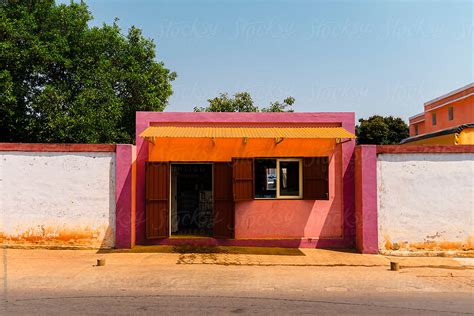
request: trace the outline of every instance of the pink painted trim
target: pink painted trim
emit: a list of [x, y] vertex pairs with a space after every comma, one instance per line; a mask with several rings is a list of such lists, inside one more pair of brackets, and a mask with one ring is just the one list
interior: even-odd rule
[[117, 146], [113, 144], [56, 144], [34, 143], [0, 143], [0, 151], [12, 151], [35, 152], [114, 152]]
[[133, 223], [132, 212], [132, 196], [133, 192], [132, 183], [133, 146], [134, 145], [117, 145], [116, 152], [116, 225], [115, 248], [130, 248], [133, 246], [132, 239], [132, 227]]
[[[136, 170], [137, 174], [136, 187], [136, 243], [142, 245], [149, 244], [150, 241], [145, 238], [145, 163], [148, 159], [148, 142], [138, 136], [145, 129], [152, 124], [183, 123], [265, 123], [272, 123], [276, 125], [284, 123], [309, 124], [322, 123], [334, 123], [341, 126], [351, 133], [355, 133], [355, 112], [309, 112], [287, 113], [205, 113], [183, 112], [136, 112], [136, 143], [137, 151]], [[353, 154], [355, 143], [351, 141], [342, 144], [343, 166], [342, 164], [343, 179], [344, 239], [337, 241], [343, 244], [342, 248], [351, 248], [355, 246], [355, 212], [354, 169]], [[318, 247], [325, 247], [325, 242], [319, 240]]]
[[250, 127], [290, 127], [294, 128], [303, 127], [340, 127], [340, 123], [328, 123], [324, 122], [310, 123], [309, 122], [303, 123], [281, 122], [151, 122], [150, 125], [153, 126], [174, 126], [197, 127], [237, 127], [241, 126]]
[[372, 254], [378, 253], [378, 236], [377, 181], [377, 156], [376, 154], [377, 146], [373, 145], [362, 145], [355, 148], [356, 165], [355, 172], [356, 196], [356, 247], [361, 253]]
[[474, 153], [474, 145], [377, 145], [377, 154], [393, 154], [416, 153]]
[[202, 247], [211, 246], [232, 246], [255, 247], [270, 247], [293, 248], [323, 248], [344, 249], [348, 248], [347, 243], [342, 239], [312, 239], [308, 238], [300, 239], [226, 239], [204, 238], [165, 238], [163, 239], [146, 240], [142, 245], [170, 245], [177, 246], [181, 245], [204, 246]]
[[160, 123], [237, 123], [339, 123], [343, 120], [354, 118], [354, 112], [298, 112], [288, 113], [284, 112], [278, 113], [263, 113], [241, 112], [234, 113], [218, 112], [137, 112], [136, 117], [137, 121], [141, 121], [145, 120], [149, 122]]

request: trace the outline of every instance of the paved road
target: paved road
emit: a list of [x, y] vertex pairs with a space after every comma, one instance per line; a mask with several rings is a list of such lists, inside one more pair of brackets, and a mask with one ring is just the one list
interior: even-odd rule
[[473, 301], [474, 270], [419, 268], [402, 269], [398, 272], [389, 271], [386, 267], [252, 266], [173, 263], [160, 254], [117, 254], [107, 257], [107, 264], [103, 267], [93, 267], [94, 259], [98, 255], [87, 252], [24, 252], [13, 251], [3, 258], [3, 292], [2, 309], [4, 314], [189, 314], [343, 314], [443, 315], [474, 313]]
[[63, 292], [49, 295], [41, 291], [29, 293], [30, 298], [21, 298], [11, 299], [7, 306], [6, 313], [11, 314], [152, 314], [168, 315], [175, 314], [274, 314], [278, 315], [299, 314], [337, 315], [346, 314], [375, 315], [441, 315], [468, 314], [473, 312], [472, 301], [472, 294], [447, 293], [425, 294], [393, 293], [382, 295], [378, 293], [368, 293], [348, 294], [334, 293], [330, 294], [318, 292], [296, 296], [291, 293], [280, 292], [276, 293], [235, 293], [234, 295], [217, 293], [194, 294], [190, 293], [174, 294], [171, 289], [167, 294], [158, 294], [153, 291], [146, 293], [119, 293], [115, 295], [97, 292], [69, 294]]

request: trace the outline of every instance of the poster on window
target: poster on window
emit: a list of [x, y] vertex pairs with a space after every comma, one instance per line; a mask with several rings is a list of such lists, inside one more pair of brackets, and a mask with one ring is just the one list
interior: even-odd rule
[[276, 168], [266, 168], [266, 190], [276, 190]]

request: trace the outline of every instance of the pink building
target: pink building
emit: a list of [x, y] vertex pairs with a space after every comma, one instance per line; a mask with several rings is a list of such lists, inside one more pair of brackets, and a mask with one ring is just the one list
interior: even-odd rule
[[182, 244], [283, 246], [306, 247], [342, 247], [349, 248], [355, 246], [355, 224], [354, 179], [350, 164], [354, 149], [354, 113], [172, 113], [138, 112], [136, 130], [136, 205], [134, 209], [133, 242], [142, 245]]

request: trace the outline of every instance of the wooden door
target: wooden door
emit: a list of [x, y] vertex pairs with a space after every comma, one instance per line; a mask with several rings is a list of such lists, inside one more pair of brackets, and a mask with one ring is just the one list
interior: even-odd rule
[[213, 235], [217, 238], [234, 238], [234, 212], [233, 189], [233, 173], [232, 164], [229, 162], [219, 162], [214, 164], [213, 180], [214, 216]]
[[253, 166], [253, 158], [235, 158], [232, 160], [233, 164], [233, 193], [234, 201], [240, 201], [249, 200], [253, 199], [254, 195], [254, 191]]
[[146, 237], [149, 239], [169, 237], [169, 168], [169, 164], [165, 162], [147, 162], [146, 167]]

